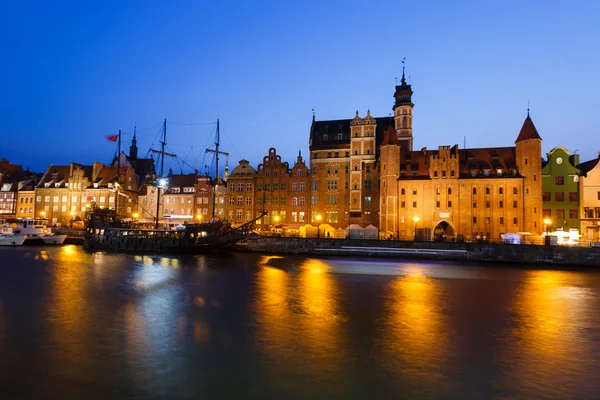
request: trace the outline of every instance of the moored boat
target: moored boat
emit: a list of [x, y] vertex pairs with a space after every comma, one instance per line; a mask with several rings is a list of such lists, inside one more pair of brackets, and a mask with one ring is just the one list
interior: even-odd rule
[[250, 224], [233, 228], [226, 221], [218, 220], [196, 224], [186, 224], [175, 230], [167, 229], [147, 229], [130, 222], [123, 222], [117, 219], [114, 210], [94, 208], [86, 214], [86, 223], [84, 231], [84, 248], [91, 250], [167, 253], [185, 253], [196, 254], [220, 250], [246, 237], [250, 230]]
[[0, 246], [18, 246], [23, 245], [27, 237], [26, 235], [15, 233], [13, 228], [8, 225], [3, 218], [0, 222]]
[[26, 236], [25, 244], [62, 245], [67, 237], [67, 234], [54, 234], [47, 226], [48, 220], [40, 218], [27, 218], [25, 219], [20, 219], [16, 222], [16, 226], [13, 231], [17, 234], [27, 235]]

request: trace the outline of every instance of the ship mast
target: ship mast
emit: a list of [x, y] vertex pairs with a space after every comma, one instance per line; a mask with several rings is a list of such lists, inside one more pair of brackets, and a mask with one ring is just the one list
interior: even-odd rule
[[153, 153], [159, 153], [161, 156], [161, 167], [160, 174], [157, 178], [156, 184], [157, 190], [157, 205], [156, 212], [155, 229], [158, 229], [159, 222], [160, 208], [160, 198], [161, 188], [165, 189], [166, 185], [163, 178], [164, 170], [164, 159], [165, 155], [170, 157], [174, 157], [177, 155], [165, 152], [166, 138], [167, 125], [166, 124], [166, 119], [164, 119], [163, 130], [163, 140], [159, 143], [161, 143], [161, 150], [149, 149]]
[[121, 163], [120, 165], [121, 143], [121, 130], [119, 130], [118, 135], [118, 142], [117, 163], [117, 181], [115, 187], [115, 215], [118, 220], [119, 209], [118, 205], [119, 205], [119, 197], [120, 175], [120, 169]]
[[208, 153], [215, 153], [216, 159], [216, 168], [214, 186], [212, 193], [212, 219], [216, 218], [215, 217], [215, 201], [218, 181], [219, 175], [218, 165], [219, 159], [219, 153], [228, 157], [230, 153], [219, 151], [220, 141], [220, 121], [218, 118], [217, 122], [217, 126], [215, 142], [215, 149], [206, 149], [205, 151]]

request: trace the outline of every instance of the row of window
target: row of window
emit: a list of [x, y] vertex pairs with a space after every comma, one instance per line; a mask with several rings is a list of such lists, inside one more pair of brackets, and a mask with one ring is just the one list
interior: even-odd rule
[[[297, 169], [296, 172], [296, 176], [300, 177], [304, 175], [302, 169]], [[271, 178], [271, 171], [267, 171], [264, 171], [265, 177], [269, 178], [270, 176]], [[279, 176], [278, 171], [273, 171], [273, 177], [277, 177]], [[251, 187], [250, 189], [247, 189], [247, 191], [251, 191]], [[242, 184], [238, 184], [238, 189], [239, 187], [239, 185], [243, 185]], [[237, 191], [243, 191], [241, 190], [237, 189], [239, 190]], [[249, 185], [251, 184], [246, 184]]]
[[[564, 201], [565, 196], [565, 192], [555, 192], [555, 201], [560, 201], [560, 202]], [[569, 192], [569, 201], [578, 201], [578, 193], [576, 192]], [[545, 201], [551, 201], [551, 192], [543, 192], [542, 196], [542, 200]], [[600, 199], [600, 191], [599, 193], [599, 201]]]
[[21, 205], [23, 203], [33, 203], [33, 197], [21, 197], [20, 200]]
[[[489, 201], [485, 201], [485, 208], [490, 208], [491, 206], [491, 202]], [[498, 206], [500, 208], [504, 208], [504, 203], [503, 201], [499, 201]], [[438, 199], [436, 202], [436, 208], [440, 208], [441, 207], [441, 203]], [[401, 208], [406, 208], [406, 203], [405, 201], [401, 201]], [[513, 208], [518, 208], [518, 203], [517, 201], [513, 201]], [[452, 208], [452, 201], [448, 201], [447, 204], [447, 208]], [[412, 206], [413, 208], [417, 208], [417, 201], [413, 201]], [[473, 202], [472, 204], [473, 208], [477, 208], [477, 202]]]
[[[257, 200], [257, 204], [260, 205], [264, 204], [268, 205], [272, 204], [274, 205], [278, 204], [285, 205], [287, 204], [287, 198], [283, 196], [281, 197], [275, 196], [269, 197], [271, 196], [265, 196], [264, 198], [258, 197]], [[306, 204], [305, 197], [291, 197], [291, 206], [303, 206]], [[248, 197], [246, 200], [246, 205], [250, 205], [252, 200]], [[235, 199], [230, 199], [230, 205], [234, 205], [235, 203], [231, 201]], [[241, 205], [239, 196], [237, 202], [238, 205]]]
[[[491, 218], [489, 217], [485, 217], [484, 220], [485, 224], [490, 224], [491, 222]], [[499, 223], [500, 225], [504, 225], [505, 221], [504, 222], [504, 217], [499, 217]], [[513, 223], [514, 225], [518, 225], [518, 219], [517, 217], [513, 217]], [[472, 220], [473, 224], [477, 224], [477, 217], [472, 217]]]
[[[287, 183], [272, 183], [272, 185], [269, 183], [264, 183], [264, 191], [268, 192], [283, 191], [287, 191]], [[302, 191], [302, 192], [306, 190], [306, 182], [293, 182], [291, 186], [292, 192]], [[260, 192], [263, 191], [263, 184], [256, 184], [256, 190]]]
[[[48, 203], [52, 201], [57, 204], [59, 201], [63, 203], [67, 202], [68, 198], [66, 195], [61, 197], [57, 196], [50, 197], [52, 196], [44, 196], [44, 202]], [[86, 203], [89, 199], [94, 202], [96, 201], [96, 196], [91, 196], [89, 197], [85, 196], [81, 196], [81, 202]], [[79, 200], [79, 196], [72, 196], [70, 202], [75, 203]], [[103, 203], [107, 201], [105, 196], [100, 196], [99, 202]], [[41, 203], [42, 201], [42, 196], [36, 196], [36, 202]], [[115, 202], [114, 201], [114, 196], [110, 196], [107, 200], [111, 203]]]
[[[565, 209], [557, 209], [555, 210], [555, 214], [553, 217], [551, 209], [543, 209], [543, 218], [548, 218], [552, 219], [553, 218], [557, 220], [561, 220], [565, 218]], [[569, 218], [572, 219], [577, 219], [579, 214], [578, 209], [569, 209]]]

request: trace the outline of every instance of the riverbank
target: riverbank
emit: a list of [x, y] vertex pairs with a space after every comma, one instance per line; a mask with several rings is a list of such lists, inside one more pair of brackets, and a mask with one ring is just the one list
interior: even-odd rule
[[448, 260], [462, 260], [488, 262], [508, 263], [549, 264], [559, 266], [595, 266], [600, 267], [600, 248], [557, 246], [519, 245], [488, 243], [419, 242], [388, 240], [374, 240], [352, 239], [261, 237], [255, 237], [239, 243], [234, 247], [238, 251], [284, 254], [325, 255], [332, 256], [385, 257]]

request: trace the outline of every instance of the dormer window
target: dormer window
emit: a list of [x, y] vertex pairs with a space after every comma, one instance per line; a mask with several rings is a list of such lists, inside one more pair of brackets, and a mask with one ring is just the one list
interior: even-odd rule
[[323, 136], [323, 140], [328, 140], [328, 134], [324, 134]]
[[55, 187], [60, 187], [60, 183], [55, 183]]
[[113, 183], [108, 183], [108, 188], [113, 188]]
[[45, 187], [48, 188], [50, 187], [50, 183], [45, 183]]
[[503, 172], [503, 170], [501, 169], [497, 169], [497, 171], [496, 171], [498, 176], [502, 176]]
[[340, 140], [342, 140], [342, 136], [344, 136], [340, 133], [337, 134], [337, 139]]
[[489, 169], [485, 169], [484, 172], [484, 176], [489, 176], [490, 171]]
[[474, 176], [472, 177], [476, 176], [477, 172], [476, 170], [471, 170], [470, 173], [471, 171], [471, 176]]
[[98, 182], [95, 182], [93, 185], [94, 188], [98, 188], [99, 185]]

